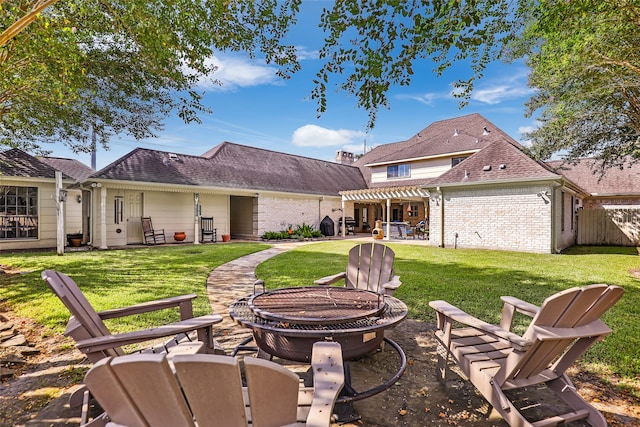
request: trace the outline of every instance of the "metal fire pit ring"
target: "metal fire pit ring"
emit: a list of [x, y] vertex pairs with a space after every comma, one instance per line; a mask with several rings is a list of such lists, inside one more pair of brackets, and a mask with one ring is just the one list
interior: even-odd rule
[[[240, 298], [229, 307], [229, 314], [238, 324], [251, 329], [257, 346], [264, 352], [284, 359], [301, 362], [310, 363], [313, 342], [328, 340], [339, 342], [342, 346], [343, 358], [347, 360], [353, 360], [364, 356], [376, 350], [381, 344], [384, 338], [384, 330], [393, 327], [405, 319], [407, 314], [407, 307], [403, 302], [393, 297], [385, 296], [382, 309], [378, 314], [337, 323], [335, 319], [329, 319], [325, 322], [305, 323], [287, 322], [285, 317], [278, 321], [262, 317], [263, 313], [257, 313], [249, 306], [249, 301], [262, 294]], [[288, 292], [291, 288], [279, 290]], [[300, 288], [307, 289], [310, 293], [312, 288]], [[358, 292], [369, 293], [367, 290]]]

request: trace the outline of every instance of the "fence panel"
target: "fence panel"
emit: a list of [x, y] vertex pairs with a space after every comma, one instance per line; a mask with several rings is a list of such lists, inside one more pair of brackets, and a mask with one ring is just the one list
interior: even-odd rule
[[580, 210], [578, 216], [578, 232], [577, 243], [580, 245], [603, 245], [626, 246], [640, 246], [640, 209], [600, 209], [596, 210]]

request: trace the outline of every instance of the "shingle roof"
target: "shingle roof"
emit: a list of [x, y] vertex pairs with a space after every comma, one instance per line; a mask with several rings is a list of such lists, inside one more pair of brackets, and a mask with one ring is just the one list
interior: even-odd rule
[[45, 163], [71, 177], [78, 181], [83, 181], [94, 173], [96, 173], [94, 169], [77, 160], [57, 157], [42, 157], [40, 160]]
[[602, 196], [631, 195], [640, 195], [640, 164], [636, 163], [626, 162], [627, 166], [622, 170], [618, 168], [607, 168], [602, 176], [600, 167], [596, 159], [580, 159], [576, 165], [563, 161], [552, 161], [547, 163], [550, 167], [558, 173], [566, 177], [593, 195]]
[[[19, 149], [10, 149], [0, 153], [0, 174], [6, 176], [32, 178], [40, 178], [55, 179], [55, 168], [41, 161], [37, 158], [26, 153]], [[62, 170], [64, 179], [70, 179]]]
[[460, 184], [505, 181], [513, 181], [529, 179], [540, 179], [544, 178], [555, 179], [560, 177], [545, 165], [532, 159], [509, 141], [500, 139], [495, 141], [480, 151], [469, 157], [439, 177], [431, 181], [430, 185]]
[[326, 195], [338, 195], [340, 190], [348, 190], [367, 187], [358, 167], [329, 162], [231, 143], [225, 142], [201, 156], [192, 156], [138, 148], [95, 174], [92, 178], [186, 185], [205, 186]]

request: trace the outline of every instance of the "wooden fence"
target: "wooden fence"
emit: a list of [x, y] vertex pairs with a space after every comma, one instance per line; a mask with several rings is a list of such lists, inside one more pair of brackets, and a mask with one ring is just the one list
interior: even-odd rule
[[578, 214], [578, 229], [577, 244], [582, 245], [601, 245], [624, 246], [640, 246], [640, 209], [611, 209], [583, 210], [581, 209]]

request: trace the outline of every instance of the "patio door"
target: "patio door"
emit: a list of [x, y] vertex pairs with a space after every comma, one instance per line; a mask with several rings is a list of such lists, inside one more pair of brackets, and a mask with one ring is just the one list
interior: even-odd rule
[[125, 194], [125, 205], [127, 229], [126, 228], [127, 238], [127, 244], [131, 244], [142, 243], [143, 241], [141, 222], [142, 210], [143, 194], [139, 192], [130, 192], [128, 190]]

